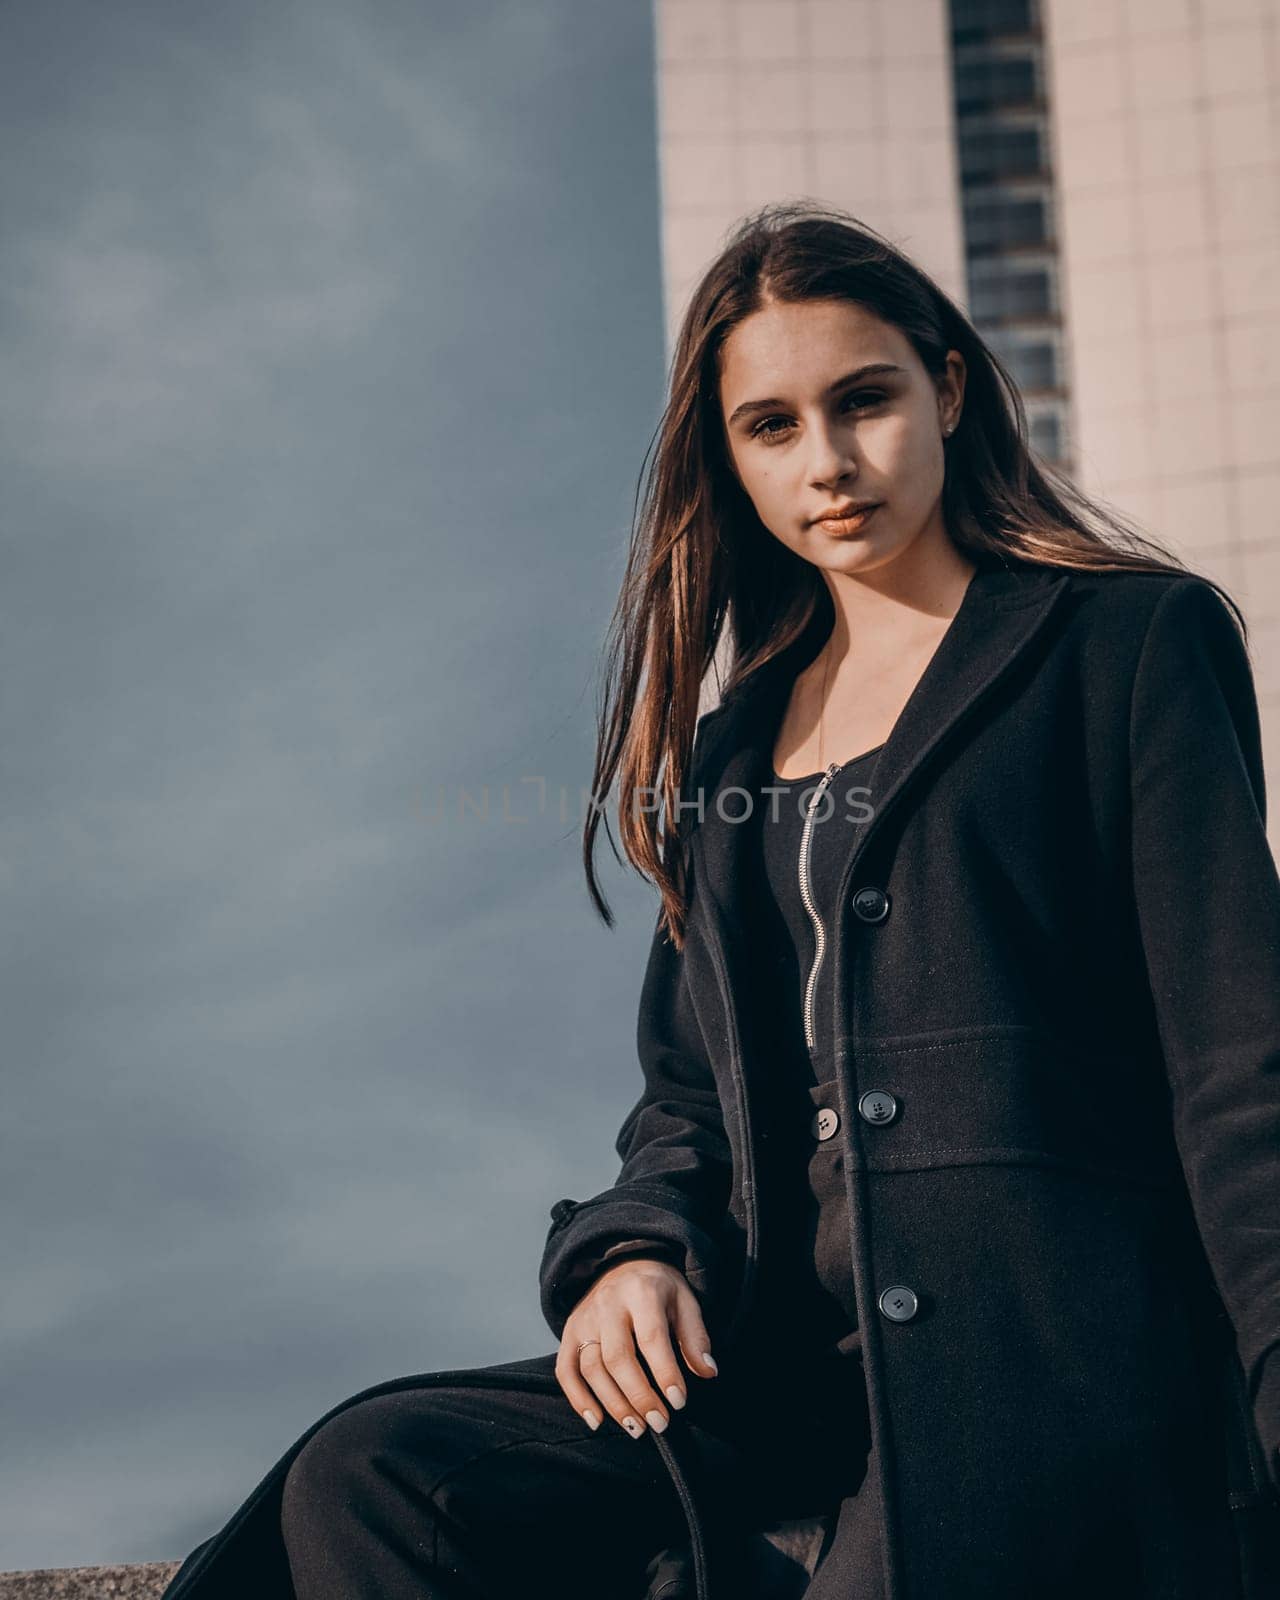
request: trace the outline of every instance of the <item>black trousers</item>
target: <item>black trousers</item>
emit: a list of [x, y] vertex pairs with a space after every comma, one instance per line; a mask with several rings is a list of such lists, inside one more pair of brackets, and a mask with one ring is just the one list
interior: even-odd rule
[[[634, 1440], [608, 1415], [593, 1434], [554, 1380], [554, 1353], [483, 1371], [484, 1383], [404, 1390], [361, 1401], [328, 1420], [303, 1446], [284, 1480], [281, 1528], [298, 1600], [498, 1600], [531, 1590], [584, 1600], [693, 1596], [692, 1570], [678, 1557], [688, 1533], [672, 1480], [648, 1432]], [[803, 1143], [804, 1200], [788, 1224], [792, 1257], [812, 1270], [772, 1281], [777, 1314], [761, 1320], [754, 1335], [723, 1356], [715, 1379], [687, 1376], [688, 1405], [674, 1412], [665, 1437], [681, 1463], [710, 1538], [718, 1593], [750, 1596], [759, 1576], [725, 1568], [748, 1548], [737, 1532], [787, 1519], [831, 1515], [835, 1530], [804, 1593], [807, 1600], [880, 1600], [883, 1590], [878, 1474], [871, 1444], [860, 1351], [851, 1328], [853, 1299], [839, 1139]], [[834, 1105], [834, 1086], [823, 1084], [809, 1092], [813, 1108]], [[524, 1381], [506, 1386], [494, 1379], [518, 1367]]]

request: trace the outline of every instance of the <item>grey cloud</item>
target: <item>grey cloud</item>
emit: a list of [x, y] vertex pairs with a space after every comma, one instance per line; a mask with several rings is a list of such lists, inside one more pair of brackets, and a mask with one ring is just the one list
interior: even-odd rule
[[[178, 1558], [220, 1523], [297, 1434], [344, 1395], [391, 1375], [511, 1359], [551, 1348], [537, 1305], [536, 1271], [552, 1199], [609, 1182], [617, 1123], [636, 1092], [633, 1017], [653, 897], [600, 862], [621, 927], [603, 939], [580, 877], [577, 818], [533, 810], [522, 775], [575, 791], [590, 780], [592, 680], [663, 371], [650, 26], [646, 8], [571, 4], [439, 7], [398, 0], [281, 10], [241, 0], [206, 8], [76, 3], [15, 8], [0, 72], [6, 227], [0, 258], [0, 466], [6, 577], [0, 593], [0, 891], [0, 1002], [5, 1018], [0, 1341], [6, 1448], [0, 1456], [0, 1569]], [[507, 783], [530, 820], [429, 823], [423, 794]]]

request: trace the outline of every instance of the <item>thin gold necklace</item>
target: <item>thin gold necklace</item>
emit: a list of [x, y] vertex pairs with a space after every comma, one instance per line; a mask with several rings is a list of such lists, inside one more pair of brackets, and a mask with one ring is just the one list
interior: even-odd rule
[[828, 646], [824, 646], [824, 666], [820, 704], [819, 731], [819, 769], [825, 771], [825, 764], [823, 759], [824, 747], [824, 736], [825, 708], [829, 662]]

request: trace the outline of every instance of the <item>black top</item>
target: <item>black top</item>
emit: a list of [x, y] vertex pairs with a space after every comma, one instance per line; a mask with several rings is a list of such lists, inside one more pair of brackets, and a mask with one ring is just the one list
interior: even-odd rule
[[[860, 832], [872, 815], [874, 771], [882, 744], [838, 766], [825, 783], [821, 771], [786, 781], [773, 772], [757, 793], [759, 825], [753, 834], [751, 1027], [758, 1046], [756, 1138], [761, 1192], [770, 1196], [762, 1210], [760, 1297], [765, 1304], [787, 1308], [791, 1339], [808, 1349], [860, 1356], [861, 1335], [852, 1305], [851, 1269], [833, 1255], [849, 1248], [838, 1218], [824, 1213], [842, 1168], [818, 1168], [813, 1176], [829, 1199], [820, 1200], [808, 1183], [807, 1170], [815, 1149], [812, 1120], [816, 1103], [835, 1101], [813, 1091], [836, 1077], [833, 1043], [833, 954], [837, 891]], [[817, 1256], [823, 1257], [820, 1282]]]
[[[774, 1019], [772, 1028], [789, 1057], [793, 1056], [805, 1086], [829, 1080], [835, 1073], [831, 1055], [832, 973], [834, 902], [843, 872], [860, 831], [872, 814], [872, 782], [881, 744], [842, 764], [825, 785], [822, 771], [789, 780], [773, 775], [760, 794], [759, 862], [763, 871], [759, 927], [753, 938], [761, 952], [760, 981]], [[806, 830], [807, 816], [811, 803], [814, 808]]]

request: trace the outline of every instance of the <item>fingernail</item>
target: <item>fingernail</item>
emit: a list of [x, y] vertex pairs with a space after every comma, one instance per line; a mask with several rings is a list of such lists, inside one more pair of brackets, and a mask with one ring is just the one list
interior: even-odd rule
[[672, 1385], [666, 1388], [665, 1392], [672, 1405], [676, 1409], [682, 1409], [686, 1403], [686, 1397], [680, 1386]]
[[586, 1409], [582, 1413], [584, 1420], [593, 1431], [599, 1428], [602, 1419], [593, 1409]]
[[623, 1426], [634, 1438], [639, 1438], [643, 1430], [642, 1424], [633, 1416], [630, 1415], [623, 1419]]
[[712, 1357], [709, 1352], [703, 1352], [701, 1357], [702, 1361], [712, 1369], [713, 1373], [718, 1373], [718, 1368], [717, 1364]]
[[667, 1420], [661, 1412], [656, 1410], [652, 1410], [646, 1413], [646, 1419], [655, 1433], [662, 1433], [668, 1425]]

